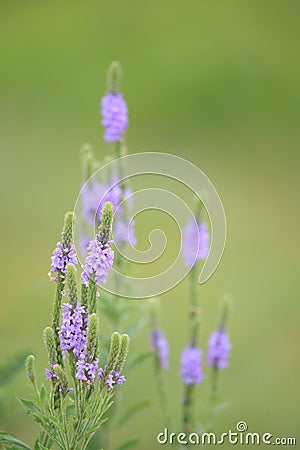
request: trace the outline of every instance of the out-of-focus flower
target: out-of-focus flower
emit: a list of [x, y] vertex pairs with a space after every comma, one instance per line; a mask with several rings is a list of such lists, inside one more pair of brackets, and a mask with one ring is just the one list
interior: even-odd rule
[[198, 348], [191, 347], [187, 347], [182, 351], [181, 358], [181, 365], [180, 374], [183, 382], [188, 385], [192, 385], [199, 384], [203, 381], [204, 375], [202, 371], [202, 351]]
[[183, 231], [182, 252], [183, 258], [187, 266], [193, 266], [198, 260], [206, 258], [208, 254], [209, 250], [210, 236], [208, 230], [207, 224], [203, 222], [202, 224], [197, 225], [193, 219], [190, 219], [187, 224]]
[[224, 329], [219, 329], [211, 334], [208, 344], [207, 361], [207, 366], [215, 366], [219, 369], [223, 369], [228, 366], [230, 350], [232, 346], [229, 340], [228, 335]]
[[121, 92], [116, 93], [109, 93], [102, 98], [101, 103], [102, 125], [105, 131], [103, 136], [105, 141], [110, 142], [116, 142], [120, 141], [122, 135], [126, 130], [128, 126], [129, 122], [128, 117], [128, 111], [126, 103]]
[[165, 336], [162, 330], [155, 330], [150, 333], [150, 342], [152, 350], [156, 353], [157, 358], [161, 367], [165, 369], [168, 369], [169, 365], [169, 346]]

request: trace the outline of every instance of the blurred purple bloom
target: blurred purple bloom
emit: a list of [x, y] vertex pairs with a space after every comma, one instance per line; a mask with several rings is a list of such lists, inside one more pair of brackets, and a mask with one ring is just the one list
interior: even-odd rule
[[79, 357], [81, 353], [85, 351], [86, 345], [86, 341], [87, 333], [85, 329], [86, 322], [85, 311], [83, 306], [81, 306], [79, 302], [74, 309], [72, 305], [68, 303], [63, 305], [63, 313], [62, 324], [59, 332], [60, 338], [60, 344], [64, 357], [66, 356], [66, 352], [72, 350], [75, 355]]
[[210, 237], [206, 223], [202, 223], [198, 226], [192, 218], [187, 223], [187, 224], [183, 231], [182, 250], [183, 259], [188, 267], [193, 266], [198, 260], [206, 258], [208, 254], [209, 250]]
[[100, 220], [101, 216], [101, 212], [105, 202], [111, 202], [115, 210], [120, 203], [122, 194], [120, 185], [114, 177], [113, 177], [108, 184], [104, 185], [96, 181], [93, 181], [84, 185], [81, 192], [82, 204], [83, 213], [87, 221], [90, 225], [94, 224], [95, 220]]
[[103, 136], [105, 141], [110, 142], [116, 142], [121, 140], [121, 136], [125, 131], [129, 123], [128, 116], [128, 111], [127, 106], [122, 94], [120, 93], [112, 94], [114, 93], [109, 93], [102, 98], [101, 105], [102, 122], [101, 123], [105, 130]]
[[116, 218], [113, 225], [113, 233], [114, 241], [115, 241], [117, 245], [123, 243], [130, 243], [131, 245], [135, 245], [136, 243], [136, 239], [134, 229], [135, 221], [131, 220], [128, 226], [125, 221]]
[[224, 330], [220, 329], [211, 334], [208, 344], [207, 363], [208, 366], [215, 366], [219, 369], [223, 369], [228, 366], [229, 356], [230, 350], [232, 346], [229, 340], [228, 334]]
[[108, 273], [111, 268], [113, 264], [114, 254], [113, 250], [110, 247], [112, 241], [110, 241], [105, 245], [104, 245], [96, 239], [90, 241], [90, 243], [87, 249], [88, 253], [83, 267], [82, 278], [82, 283], [87, 284], [90, 278], [90, 276], [94, 275], [96, 284], [103, 284], [107, 281]]
[[202, 371], [202, 351], [198, 348], [188, 347], [182, 351], [181, 358], [181, 367], [180, 374], [183, 382], [188, 385], [200, 384], [203, 381], [204, 375]]
[[165, 336], [162, 330], [156, 330], [150, 333], [150, 341], [152, 350], [156, 353], [157, 358], [161, 367], [165, 369], [168, 369], [169, 365], [169, 346]]
[[62, 242], [58, 242], [56, 247], [51, 258], [51, 268], [49, 274], [60, 271], [64, 273], [65, 273], [67, 264], [73, 264], [75, 267], [77, 264], [77, 259], [75, 251], [75, 247], [72, 245], [68, 248], [64, 247]]

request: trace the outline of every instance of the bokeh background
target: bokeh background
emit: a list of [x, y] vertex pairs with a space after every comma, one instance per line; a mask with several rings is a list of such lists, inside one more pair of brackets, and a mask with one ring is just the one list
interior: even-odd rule
[[[47, 279], [50, 255], [59, 237], [65, 211], [73, 208], [80, 183], [79, 147], [87, 141], [93, 144], [99, 159], [111, 150], [102, 140], [98, 103], [106, 88], [106, 70], [111, 61], [117, 59], [123, 64], [122, 86], [130, 111], [130, 127], [126, 138], [130, 152], [163, 151], [182, 156], [199, 166], [213, 181], [224, 203], [228, 224], [228, 241], [222, 263], [210, 281], [199, 289], [204, 313], [203, 347], [209, 333], [216, 326], [219, 298], [229, 292], [235, 300], [229, 326], [233, 345], [231, 365], [221, 376], [222, 399], [231, 401], [229, 409], [218, 417], [215, 428], [219, 432], [234, 429], [237, 421], [245, 419], [251, 431], [269, 432], [276, 436], [297, 436], [299, 428], [299, 196], [300, 5], [297, 1], [264, 0], [215, 2], [201, 1], [175, 2], [170, 0], [146, 2], [128, 1], [4, 1], [0, 5], [1, 69], [0, 73], [1, 185], [1, 265], [0, 364], [3, 368], [16, 357], [31, 351], [37, 356], [40, 381], [46, 364], [41, 335], [42, 330], [49, 322], [54, 288]], [[142, 436], [138, 449], [157, 448], [156, 435], [164, 427], [158, 406], [151, 360], [131, 374], [124, 390], [124, 408], [136, 399], [151, 399], [151, 404], [115, 436], [115, 444], [128, 437]], [[175, 422], [179, 418], [182, 389], [177, 376], [179, 354], [187, 339], [187, 281], [162, 297], [163, 325], [171, 345], [171, 369], [166, 376], [170, 406]], [[16, 369], [0, 387], [1, 411], [1, 427], [32, 445], [37, 429], [13, 397], [16, 392], [25, 395], [29, 389], [23, 372]], [[137, 351], [147, 347], [147, 330], [145, 326], [133, 348]], [[197, 393], [199, 409], [205, 388], [200, 386]], [[138, 238], [143, 239], [144, 216], [138, 228]]]

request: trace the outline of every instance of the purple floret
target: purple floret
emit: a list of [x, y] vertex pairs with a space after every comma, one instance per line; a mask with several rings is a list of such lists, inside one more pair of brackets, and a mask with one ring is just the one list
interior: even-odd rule
[[152, 350], [156, 353], [157, 358], [161, 367], [165, 369], [168, 369], [169, 365], [169, 346], [165, 336], [162, 330], [156, 330], [150, 333], [150, 342]]
[[125, 131], [129, 123], [128, 116], [128, 111], [127, 106], [122, 94], [120, 93], [112, 94], [114, 93], [109, 93], [102, 98], [101, 105], [102, 122], [101, 123], [105, 130], [103, 136], [105, 141], [110, 142], [116, 142], [121, 140], [121, 136]]
[[108, 273], [112, 266], [113, 265], [114, 253], [110, 246], [112, 242], [111, 241], [104, 245], [96, 239], [93, 239], [90, 243], [87, 249], [88, 253], [83, 267], [82, 278], [82, 283], [87, 285], [91, 275], [94, 275], [96, 284], [103, 284], [107, 281]]
[[98, 369], [98, 359], [93, 360], [95, 361], [90, 362], [86, 362], [85, 359], [84, 355], [82, 354], [77, 362], [77, 366], [76, 377], [81, 380], [84, 381], [89, 381], [94, 382]]
[[67, 264], [73, 264], [75, 267], [77, 264], [77, 259], [75, 251], [75, 247], [72, 245], [68, 248], [64, 247], [62, 242], [58, 242], [56, 247], [51, 258], [51, 268], [49, 274], [50, 275], [53, 273], [60, 271], [64, 273], [65, 273], [66, 269]]
[[190, 347], [186, 347], [188, 348], [184, 349], [181, 355], [181, 367], [180, 374], [183, 382], [188, 385], [192, 385], [199, 384], [203, 381], [204, 375], [202, 371], [202, 361], [201, 363], [202, 355], [202, 351], [198, 348]]
[[229, 340], [228, 334], [224, 330], [220, 329], [212, 333], [209, 339], [208, 347], [207, 360], [207, 366], [215, 366], [219, 369], [223, 369], [228, 366], [230, 350], [232, 346]]
[[198, 260], [203, 259], [207, 257], [209, 251], [210, 237], [206, 223], [202, 223], [198, 226], [192, 218], [187, 223], [187, 224], [183, 231], [182, 250], [183, 259], [188, 267], [193, 266]]
[[59, 333], [60, 337], [60, 345], [65, 358], [67, 351], [72, 351], [78, 358], [81, 353], [85, 351], [86, 345], [86, 338], [87, 334], [85, 328], [86, 319], [85, 318], [85, 308], [78, 303], [74, 309], [72, 305], [68, 303], [63, 305], [63, 315], [61, 328]]

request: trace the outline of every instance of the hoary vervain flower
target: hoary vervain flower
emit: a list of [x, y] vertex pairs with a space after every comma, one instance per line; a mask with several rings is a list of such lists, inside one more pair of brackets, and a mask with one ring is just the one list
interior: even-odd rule
[[110, 142], [116, 142], [120, 141], [122, 135], [126, 130], [128, 126], [129, 122], [128, 117], [128, 111], [127, 106], [122, 93], [118, 92], [119, 93], [109, 93], [104, 96], [101, 101], [101, 107], [102, 121], [101, 123], [105, 130], [103, 136], [105, 141]]
[[150, 342], [152, 350], [154, 351], [157, 357], [157, 359], [160, 365], [163, 369], [168, 369], [169, 365], [169, 359], [168, 361], [169, 353], [169, 346], [165, 336], [162, 330], [157, 329], [157, 330], [152, 331], [150, 334]]
[[209, 248], [210, 238], [207, 226], [204, 222], [197, 225], [193, 219], [190, 219], [187, 224], [183, 231], [182, 248], [182, 252], [183, 258], [187, 266], [191, 266], [195, 264], [198, 260], [206, 258], [208, 254]]
[[230, 349], [232, 348], [228, 335], [224, 329], [220, 328], [218, 330], [212, 333], [209, 339], [207, 357], [207, 366], [214, 366], [220, 369], [225, 369], [228, 365]]
[[83, 307], [78, 302], [74, 310], [72, 305], [68, 303], [63, 305], [63, 314], [61, 327], [59, 332], [61, 348], [65, 359], [67, 351], [72, 351], [78, 358], [81, 353], [85, 351], [86, 343], [86, 337], [87, 335], [85, 327], [85, 311]]
[[112, 241], [110, 240], [111, 226], [113, 215], [113, 207], [111, 203], [107, 202], [102, 209], [101, 220], [99, 227], [99, 232], [94, 240], [90, 241], [87, 250], [87, 256], [83, 267], [82, 278], [82, 283], [87, 284], [91, 278], [94, 279], [95, 284], [102, 284], [106, 282], [109, 271], [113, 264], [114, 254], [113, 250], [111, 248]]
[[181, 366], [180, 373], [183, 383], [190, 385], [200, 384], [203, 381], [204, 375], [202, 371], [202, 352], [199, 348], [191, 347], [187, 347], [182, 351], [181, 358]]

